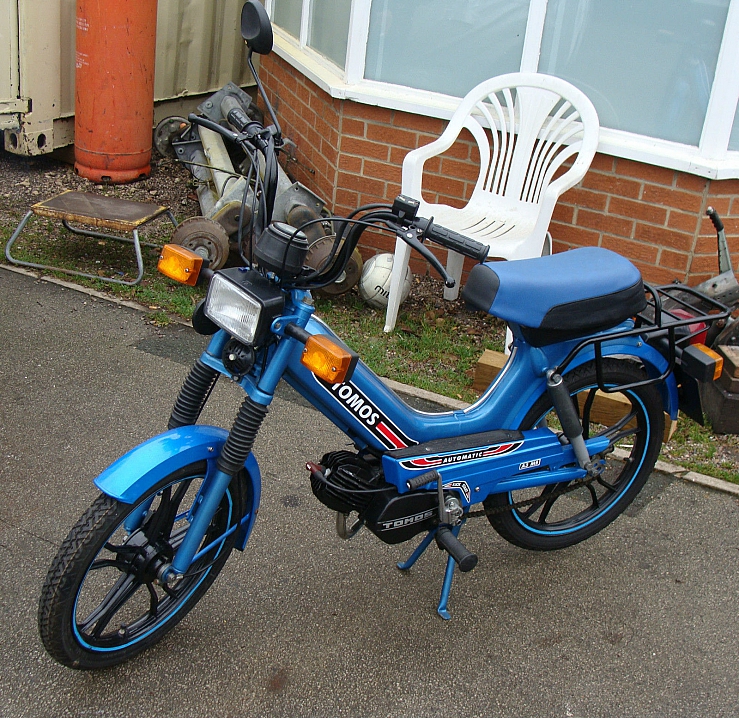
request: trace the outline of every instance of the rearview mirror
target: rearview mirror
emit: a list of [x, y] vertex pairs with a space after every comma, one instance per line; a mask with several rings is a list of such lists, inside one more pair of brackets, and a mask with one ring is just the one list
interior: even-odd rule
[[241, 34], [247, 45], [254, 52], [264, 55], [271, 51], [273, 44], [273, 34], [270, 19], [263, 5], [257, 0], [247, 0], [242, 9], [241, 18]]

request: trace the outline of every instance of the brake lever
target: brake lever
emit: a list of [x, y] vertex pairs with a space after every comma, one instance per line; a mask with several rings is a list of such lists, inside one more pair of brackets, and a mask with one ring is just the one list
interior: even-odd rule
[[426, 259], [436, 270], [441, 276], [447, 288], [453, 288], [456, 284], [455, 280], [448, 275], [444, 267], [435, 255], [420, 241], [419, 236], [423, 236], [423, 231], [417, 228], [411, 227], [406, 227], [393, 223], [388, 222], [385, 224], [395, 231], [397, 236], [407, 243], [410, 247], [414, 249]]

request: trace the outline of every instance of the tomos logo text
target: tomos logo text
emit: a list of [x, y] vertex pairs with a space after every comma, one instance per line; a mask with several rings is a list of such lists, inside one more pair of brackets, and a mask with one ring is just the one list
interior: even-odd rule
[[371, 402], [366, 395], [351, 382], [330, 384], [314, 376], [316, 381], [349, 411], [353, 413], [384, 446], [391, 449], [403, 448], [415, 443], [408, 437]]
[[342, 383], [333, 384], [331, 389], [341, 400], [343, 404], [353, 412], [369, 426], [373, 427], [377, 422], [379, 415], [363, 396], [350, 385]]

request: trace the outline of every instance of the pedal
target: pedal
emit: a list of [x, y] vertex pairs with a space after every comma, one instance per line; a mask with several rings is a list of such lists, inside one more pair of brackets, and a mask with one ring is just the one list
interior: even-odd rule
[[478, 560], [477, 555], [469, 551], [459, 540], [448, 526], [443, 525], [438, 528], [436, 535], [436, 541], [439, 548], [447, 551], [457, 564], [461, 572], [467, 572], [471, 571], [476, 567]]

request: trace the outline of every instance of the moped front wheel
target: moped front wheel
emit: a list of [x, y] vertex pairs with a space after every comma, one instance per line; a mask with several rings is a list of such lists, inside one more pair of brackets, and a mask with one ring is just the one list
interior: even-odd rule
[[210, 587], [229, 556], [235, 541], [235, 532], [221, 538], [240, 518], [244, 508], [243, 482], [233, 479], [213, 518], [200, 547], [201, 554], [183, 576], [168, 585], [161, 585], [156, 573], [171, 560], [189, 528], [189, 518], [206, 473], [205, 461], [181, 468], [167, 476], [132, 505], [120, 502], [104, 494], [98, 497], [70, 531], [52, 563], [43, 586], [39, 605], [38, 622], [40, 635], [47, 652], [60, 663], [76, 669], [98, 669], [121, 663], [156, 643], [188, 613]]
[[[517, 491], [491, 495], [484, 502], [489, 522], [500, 535], [514, 545], [533, 550], [553, 550], [570, 546], [588, 538], [601, 530], [625, 510], [642, 488], [653, 468], [659, 454], [664, 430], [664, 415], [660, 396], [654, 384], [616, 392], [606, 401], [599, 391], [594, 363], [588, 363], [574, 370], [564, 377], [582, 422], [585, 438], [603, 434], [613, 437], [612, 449], [601, 458], [605, 460], [605, 470], [596, 479], [580, 484], [566, 482]], [[647, 378], [643, 369], [634, 362], [627, 360], [603, 359], [603, 374], [605, 386], [613, 387], [636, 383]], [[520, 429], [545, 425], [558, 432], [559, 426], [550, 398], [545, 393], [528, 413]]]

